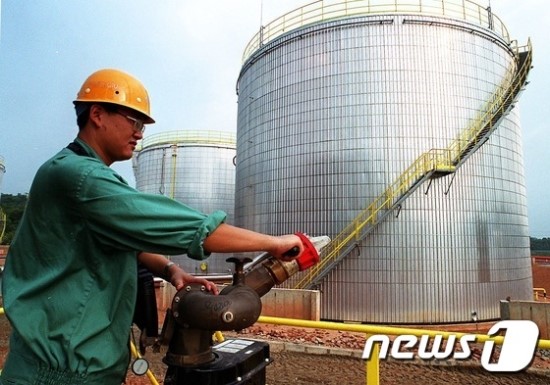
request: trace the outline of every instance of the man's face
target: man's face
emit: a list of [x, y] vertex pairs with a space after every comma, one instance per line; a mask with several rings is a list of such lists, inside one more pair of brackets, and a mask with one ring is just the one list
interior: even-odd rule
[[130, 109], [119, 107], [116, 112], [110, 112], [103, 109], [102, 123], [99, 128], [100, 132], [102, 157], [106, 164], [111, 165], [113, 162], [127, 160], [131, 158], [138, 141], [142, 139], [144, 126], [142, 121], [138, 113]]

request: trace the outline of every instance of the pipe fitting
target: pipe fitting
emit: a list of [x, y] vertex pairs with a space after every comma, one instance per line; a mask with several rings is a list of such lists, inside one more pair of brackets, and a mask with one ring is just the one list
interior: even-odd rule
[[201, 285], [191, 284], [191, 291], [181, 290], [175, 295], [172, 304], [172, 313], [177, 323], [182, 326], [193, 329], [226, 331], [231, 330], [241, 330], [254, 324], [260, 315], [261, 311], [261, 301], [259, 295], [251, 288], [245, 285], [227, 286], [218, 296], [206, 291], [201, 291]]
[[225, 323], [229, 323], [233, 321], [234, 320], [234, 316], [232, 312], [228, 311], [222, 314], [222, 319]]

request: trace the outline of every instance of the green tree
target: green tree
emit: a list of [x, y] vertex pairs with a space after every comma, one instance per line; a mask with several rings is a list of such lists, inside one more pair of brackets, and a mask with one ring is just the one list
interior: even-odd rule
[[550, 238], [544, 237], [546, 238], [535, 238], [531, 237], [530, 240], [530, 246], [532, 254], [534, 253], [540, 255], [550, 255]]
[[6, 229], [2, 240], [2, 244], [6, 245], [10, 244], [15, 234], [16, 229], [23, 214], [27, 200], [27, 195], [25, 194], [9, 195], [11, 194], [2, 194], [0, 200], [0, 205], [6, 214], [7, 218]]

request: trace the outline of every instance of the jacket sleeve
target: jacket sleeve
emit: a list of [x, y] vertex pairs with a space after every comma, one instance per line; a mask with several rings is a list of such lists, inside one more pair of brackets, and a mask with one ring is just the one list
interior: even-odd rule
[[125, 181], [108, 167], [93, 169], [82, 178], [76, 193], [80, 213], [103, 246], [114, 248], [170, 254], [179, 254], [186, 253], [190, 257], [198, 260], [207, 258], [209, 254], [203, 247], [204, 239], [226, 220], [226, 213], [218, 210], [208, 215], [172, 199], [159, 195], [142, 193], [127, 185]]

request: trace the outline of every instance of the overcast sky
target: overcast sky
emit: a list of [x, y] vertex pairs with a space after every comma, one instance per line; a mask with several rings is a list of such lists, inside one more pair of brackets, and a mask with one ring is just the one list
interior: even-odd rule
[[[158, 123], [147, 129], [146, 134], [182, 129], [236, 131], [237, 97], [235, 89], [244, 47], [259, 29], [260, 25], [311, 1], [286, 0], [225, 0], [212, 1], [168, 0], [1, 0], [0, 61], [0, 155], [4, 157], [7, 170], [0, 188], [0, 192], [9, 194], [26, 193], [38, 166], [72, 140], [77, 130], [71, 102], [84, 79], [96, 69], [110, 67], [122, 69], [138, 77], [147, 86], [152, 102], [152, 113]], [[520, 106], [524, 145], [530, 230], [531, 236], [550, 237], [550, 203], [547, 197], [550, 190], [550, 153], [545, 112], [549, 110], [550, 45], [548, 39], [550, 12], [550, 0], [491, 0], [492, 10], [507, 26], [511, 36], [523, 44], [531, 37], [534, 47], [534, 67], [530, 76], [530, 83], [521, 97]], [[130, 183], [134, 182], [129, 161], [114, 166]], [[487, 0], [478, 0], [484, 6], [489, 4]]]

